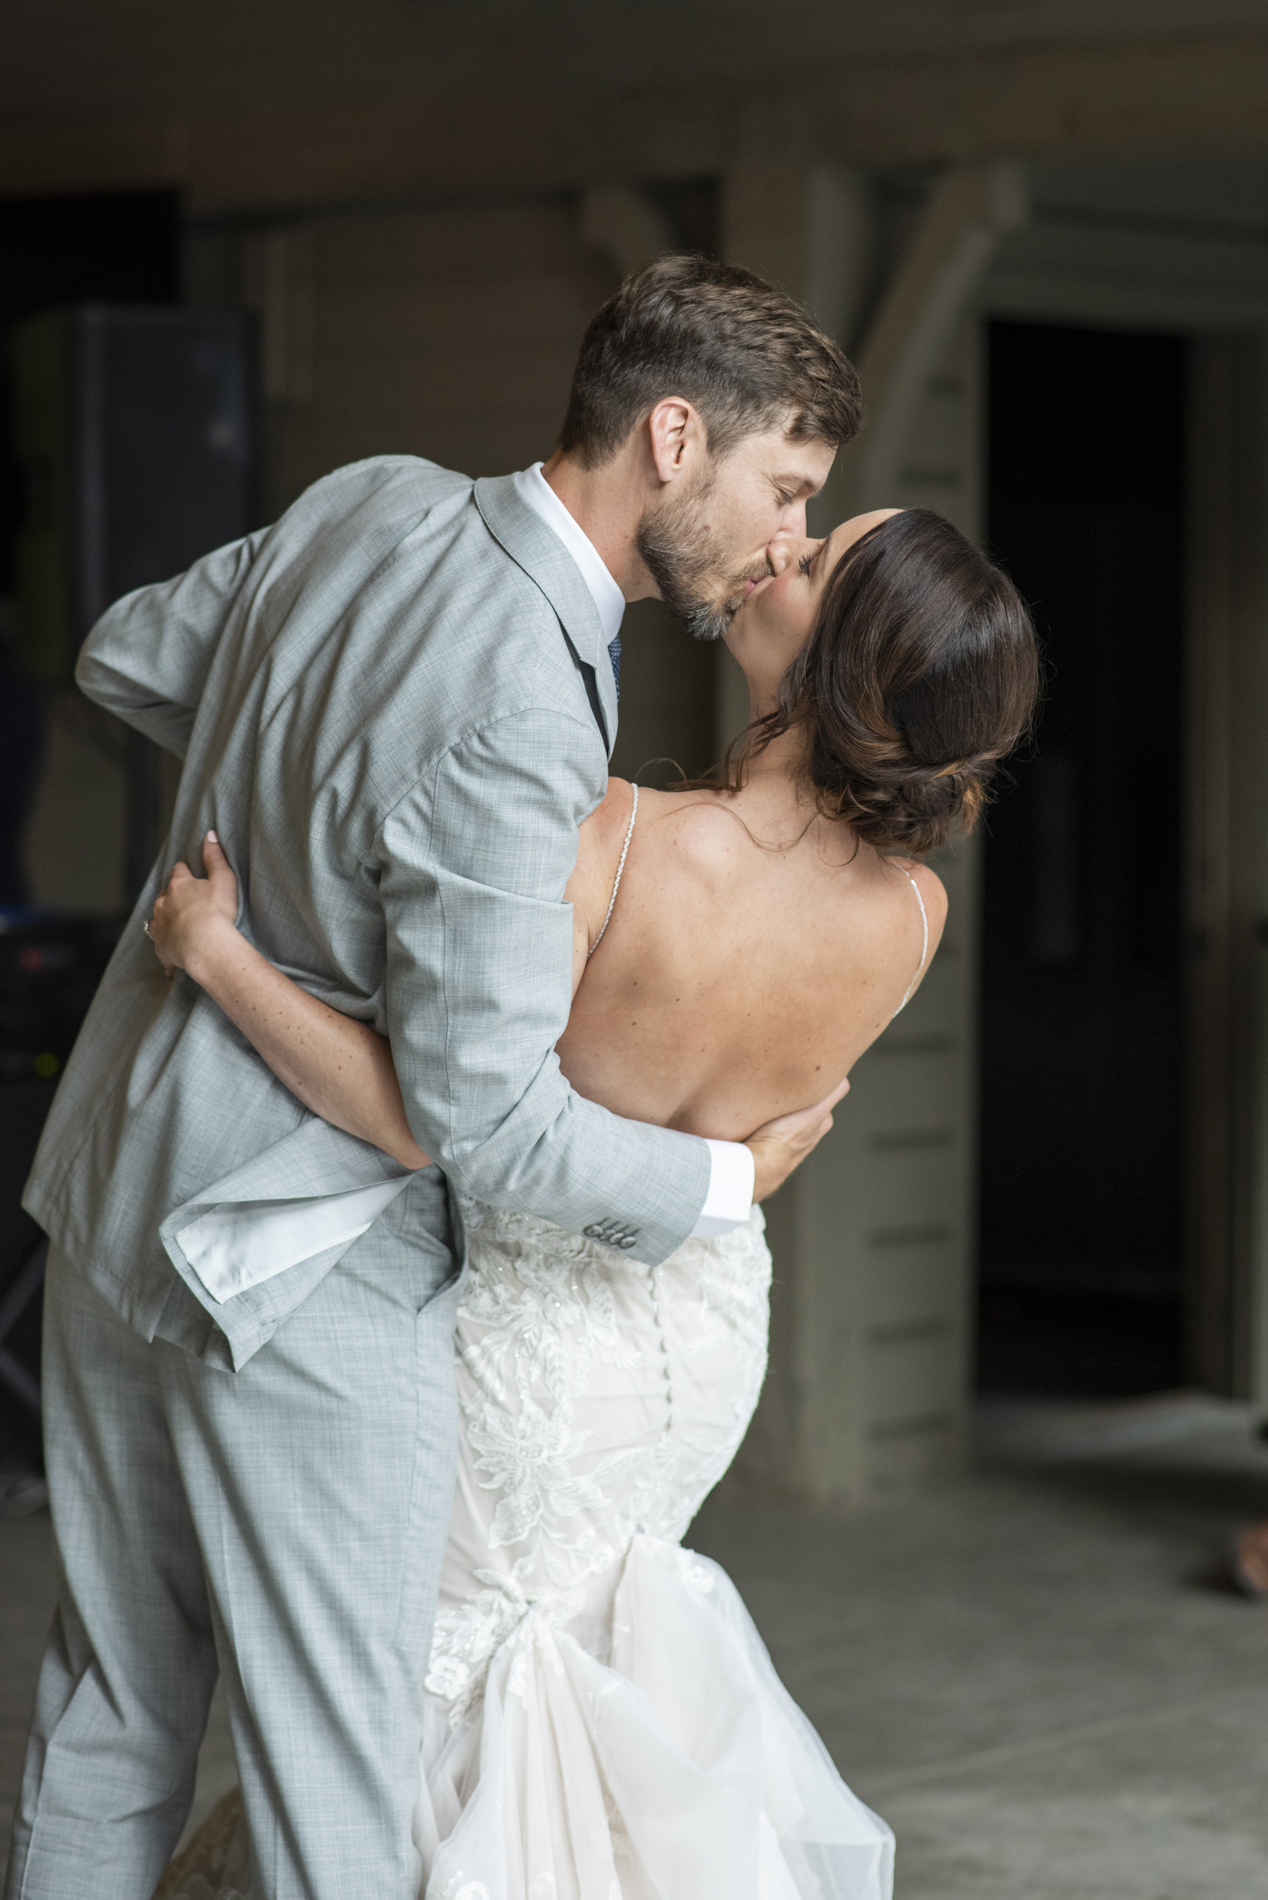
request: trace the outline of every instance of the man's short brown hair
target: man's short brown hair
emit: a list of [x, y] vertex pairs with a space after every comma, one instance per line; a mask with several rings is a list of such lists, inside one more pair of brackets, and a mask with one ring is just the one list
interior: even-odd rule
[[581, 346], [558, 446], [590, 468], [609, 460], [633, 428], [662, 398], [680, 395], [693, 403], [704, 421], [710, 453], [721, 456], [743, 437], [783, 424], [791, 439], [819, 439], [835, 448], [854, 437], [861, 423], [861, 393], [857, 373], [837, 344], [816, 328], [796, 301], [749, 271], [696, 256], [666, 256], [629, 276], [590, 321]]

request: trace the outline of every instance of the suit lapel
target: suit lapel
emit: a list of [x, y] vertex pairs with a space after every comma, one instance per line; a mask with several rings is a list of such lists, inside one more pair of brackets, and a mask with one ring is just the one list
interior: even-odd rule
[[475, 502], [488, 530], [503, 549], [537, 584], [558, 615], [571, 651], [586, 675], [587, 688], [610, 754], [617, 730], [617, 697], [611, 662], [596, 607], [583, 577], [566, 548], [519, 495], [512, 476], [480, 479], [475, 484]]

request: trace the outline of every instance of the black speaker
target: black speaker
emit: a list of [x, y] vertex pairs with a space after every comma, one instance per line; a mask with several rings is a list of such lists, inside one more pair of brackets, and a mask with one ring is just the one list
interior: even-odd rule
[[[16, 545], [19, 650], [27, 674], [50, 685], [68, 682], [86, 632], [110, 603], [132, 589], [178, 575], [203, 553], [248, 534], [257, 523], [258, 415], [255, 327], [248, 313], [177, 306], [92, 303], [38, 315], [13, 332], [14, 447], [24, 475], [25, 503]], [[130, 741], [127, 883], [130, 895], [141, 887], [157, 847], [158, 780], [152, 748], [134, 736]]]
[[47, 681], [68, 680], [85, 633], [110, 603], [135, 587], [172, 577], [210, 549], [246, 534], [256, 525], [257, 421], [254, 324], [247, 313], [176, 306], [88, 304], [31, 318], [14, 332], [15, 448], [25, 473], [26, 503], [16, 551], [21, 643], [28, 672]]

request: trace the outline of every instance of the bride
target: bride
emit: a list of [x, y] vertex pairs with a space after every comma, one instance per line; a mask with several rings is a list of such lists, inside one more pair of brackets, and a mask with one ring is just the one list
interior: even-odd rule
[[[456, 1495], [421, 1711], [420, 1786], [414, 1825], [429, 1900], [885, 1900], [892, 1886], [892, 1834], [843, 1784], [817, 1735], [783, 1688], [733, 1586], [720, 1568], [680, 1545], [692, 1518], [733, 1459], [756, 1404], [765, 1368], [770, 1263], [760, 1211], [721, 1239], [691, 1239], [653, 1270], [616, 1244], [568, 1233], [537, 1217], [463, 1204], [468, 1271], [456, 1334], [462, 1437]], [[927, 511], [883, 511], [847, 521], [823, 541], [779, 543], [724, 634], [750, 685], [752, 722], [715, 782], [660, 794], [617, 780], [583, 828], [567, 896], [574, 914], [574, 1005], [557, 1057], [575, 1088], [621, 1115], [730, 1140], [812, 1099], [835, 1100], [852, 1065], [914, 992], [939, 941], [947, 908], [942, 884], [918, 859], [976, 817], [996, 762], [1017, 744], [1031, 717], [1039, 674], [1033, 628], [1011, 582], [947, 522]], [[429, 1165], [406, 1123], [387, 1040], [324, 1005], [268, 963], [239, 931], [236, 880], [212, 833], [201, 880], [178, 864], [151, 925], [160, 957], [206, 989], [308, 1108], [413, 1167]], [[194, 1900], [248, 1889], [249, 1850], [232, 1796], [167, 1872], [160, 1895]]]

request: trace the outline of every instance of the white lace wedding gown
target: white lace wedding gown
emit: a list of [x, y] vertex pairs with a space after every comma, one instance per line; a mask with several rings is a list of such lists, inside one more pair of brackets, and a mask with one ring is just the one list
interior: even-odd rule
[[758, 1635], [726, 1573], [679, 1542], [700, 1505], [731, 1463], [754, 1410], [765, 1371], [770, 1263], [759, 1209], [747, 1224], [718, 1240], [689, 1240], [656, 1269], [533, 1217], [484, 1211], [470, 1223], [471, 1280], [458, 1323], [458, 1381], [464, 1423], [456, 1498], [427, 1687], [417, 1837], [430, 1900], [886, 1900], [892, 1887], [892, 1835], [843, 1783], [818, 1737], [781, 1685]]
[[[725, 1572], [679, 1544], [690, 1521], [735, 1454], [755, 1406], [765, 1370], [770, 1263], [760, 1210], [722, 1239], [688, 1241], [656, 1269], [534, 1217], [468, 1208], [470, 1277], [457, 1328], [457, 1374], [463, 1422], [458, 1481], [423, 1712], [420, 1795], [415, 1818], [426, 1900], [888, 1900], [892, 1884], [892, 1834], [843, 1784], [819, 1738], [779, 1682], [763, 1644]], [[164, 1896], [228, 1896], [245, 1877], [245, 1843], [233, 1840], [230, 1812], [183, 1863]]]

